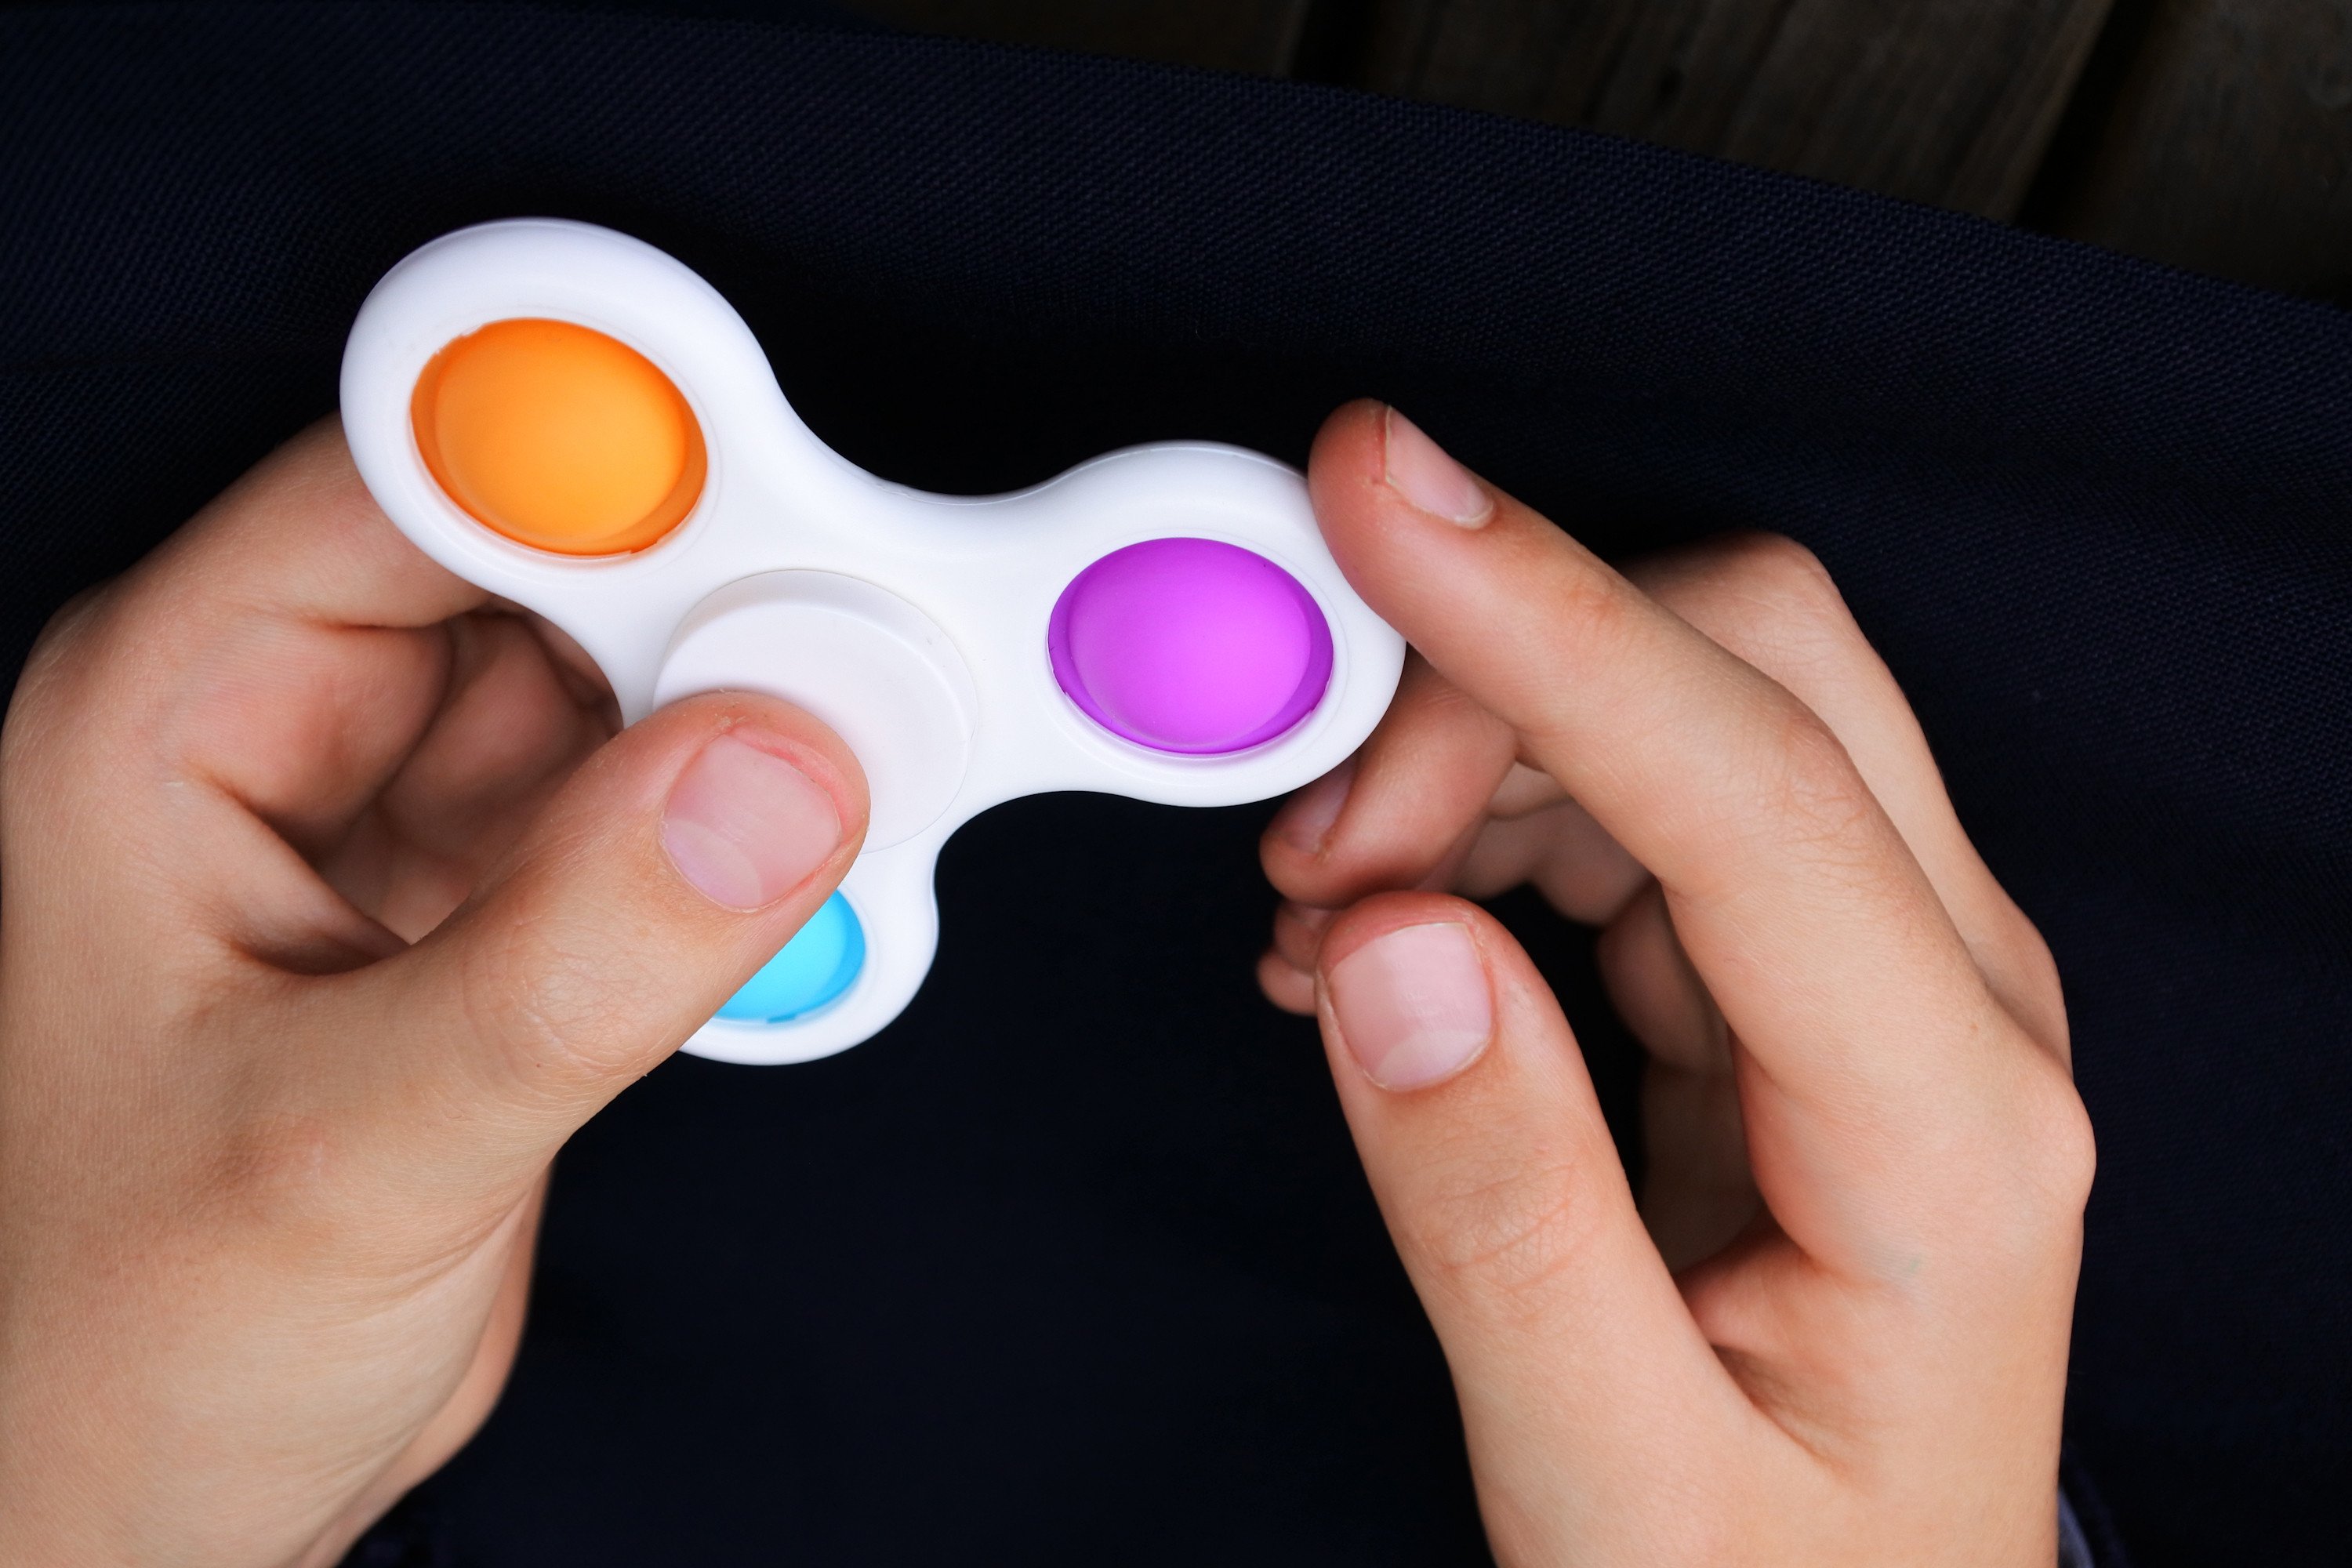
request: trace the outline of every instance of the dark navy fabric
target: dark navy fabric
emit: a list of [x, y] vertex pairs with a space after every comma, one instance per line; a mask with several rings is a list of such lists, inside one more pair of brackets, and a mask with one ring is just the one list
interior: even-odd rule
[[[414, 245], [471, 220], [556, 213], [636, 232], [700, 269], [747, 314], [801, 412], [849, 457], [898, 480], [971, 491], [1023, 484], [1118, 443], [1218, 437], [1299, 459], [1322, 413], [1351, 395], [1392, 398], [1485, 471], [1612, 552], [1745, 526], [1790, 531], [1822, 555], [1917, 705], [1969, 830], [2056, 949], [2099, 1148], [2068, 1418], [2086, 1531], [2146, 1567], [2339, 1562], [2352, 1383], [2352, 319], [1940, 213], [1601, 138], [1321, 89], [943, 42], [614, 11], [260, 5], [0, 14], [0, 549], [11, 661], [60, 599], [135, 558], [278, 439], [332, 407], [341, 336], [372, 280]], [[1309, 1026], [1265, 1007], [1248, 973], [1270, 909], [1252, 850], [1264, 809], [1190, 813], [1067, 795], [1013, 805], [966, 828], [943, 859], [939, 967], [899, 1024], [837, 1060], [782, 1070], [675, 1061], [624, 1097], [560, 1163], [531, 1323], [509, 1395], [482, 1435], [359, 1559], [471, 1565], [1020, 1563], [1434, 1564], [1484, 1560], [1444, 1367], [1362, 1188]], [[1632, 1057], [1595, 999], [1586, 942], [1517, 899], [1507, 908], [1559, 978], [1622, 1126]]]

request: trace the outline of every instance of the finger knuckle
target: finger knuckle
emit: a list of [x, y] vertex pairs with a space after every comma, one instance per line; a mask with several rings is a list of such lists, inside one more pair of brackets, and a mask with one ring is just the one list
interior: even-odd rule
[[1643, 601], [1638, 590], [1612, 573], [1570, 568], [1553, 573], [1553, 593], [1542, 608], [1549, 625], [1573, 628], [1586, 650], [1600, 654], [1626, 646], [1639, 620]]
[[222, 1191], [250, 1194], [266, 1201], [274, 1194], [306, 1194], [317, 1190], [333, 1164], [334, 1147], [330, 1129], [316, 1116], [265, 1115], [249, 1118], [226, 1141], [210, 1184]]
[[1457, 1161], [1415, 1210], [1408, 1226], [1407, 1244], [1433, 1276], [1454, 1295], [1507, 1310], [1547, 1295], [1591, 1253], [1595, 1227], [1593, 1205], [1585, 1199], [1583, 1161], [1557, 1150], [1533, 1158], [1475, 1157]]
[[89, 663], [77, 655], [89, 637], [104, 599], [100, 590], [86, 590], [61, 607], [47, 622], [28, 652], [10, 701], [5, 736], [0, 736], [0, 758], [12, 759], [26, 746], [55, 727], [54, 719], [69, 719], [79, 704], [71, 689], [75, 673]]
[[490, 1054], [518, 1079], [549, 1086], [599, 1080], [633, 1068], [641, 1045], [614, 1023], [630, 1015], [626, 1003], [632, 972], [625, 961], [615, 959], [610, 941], [595, 942], [584, 931], [574, 934], [564, 921], [551, 919], [520, 923], [511, 931], [470, 944], [461, 968], [460, 1000], [467, 1028]]
[[1878, 807], [1841, 740], [1812, 710], [1785, 692], [1771, 706], [1763, 722], [1762, 763], [1754, 770], [1756, 821], [1770, 825], [1773, 834], [1842, 858], [1870, 843]]
[[351, 1222], [362, 1184], [352, 1169], [351, 1152], [333, 1120], [314, 1112], [278, 1110], [251, 1114], [234, 1126], [219, 1143], [208, 1167], [191, 1184], [196, 1213], [226, 1220], [230, 1230], [249, 1237], [280, 1264], [304, 1268], [347, 1248], [354, 1232]]
[[1628, 579], [1591, 561], [1580, 549], [1560, 547], [1548, 538], [1531, 544], [1505, 574], [1487, 584], [1478, 607], [1482, 618], [1500, 635], [1544, 648], [1546, 668], [1575, 667], [1621, 649], [1638, 625], [1645, 596]]
[[2004, 999], [2015, 1017], [2035, 1042], [2063, 1066], [2071, 1062], [2071, 1039], [2063, 987], [2053, 953], [2036, 924], [2004, 895], [1988, 973], [2000, 975]]
[[1729, 548], [1729, 569], [1776, 601], [1808, 613], [1843, 610], [1843, 600], [1826, 566], [1811, 550], [1787, 535], [1759, 531], [1734, 536]]
[[2029, 1096], [2021, 1120], [2023, 1149], [2020, 1167], [2031, 1192], [2046, 1212], [2071, 1219], [2079, 1216], [2086, 1206], [2097, 1166], [2096, 1136], [2087, 1110], [2071, 1080], [2053, 1064]]
[[2096, 1170], [2095, 1139], [2088, 1113], [2063, 1068], [2019, 1031], [2013, 1031], [2006, 1054], [2018, 1068], [1970, 1120], [1959, 1167], [1969, 1173], [1951, 1189], [1952, 1215], [1989, 1278], [2045, 1278], [2054, 1259], [2071, 1258], [2079, 1245], [2082, 1221]]
[[1541, 656], [1519, 661], [1517, 674], [1497, 689], [1503, 700], [1495, 706], [1511, 712], [1521, 740], [1520, 757], [1557, 755], [1575, 743], [1574, 705], [1564, 701], [1557, 671], [1598, 667], [1622, 660], [1628, 648], [1641, 646], [1644, 615], [1653, 614], [1640, 590], [1612, 573], [1586, 569], [1575, 563], [1547, 563], [1531, 568], [1527, 580], [1537, 591], [1498, 595], [1482, 607], [1499, 641], [1538, 650]]
[[1696, 565], [1681, 575], [1686, 586], [1719, 602], [1727, 598], [1747, 608], [1750, 620], [1810, 627], [1843, 626], [1852, 624], [1849, 612], [1828, 568], [1811, 550], [1786, 535], [1760, 531], [1728, 534], [1706, 542]]
[[1673, 596], [1708, 636], [1748, 661], [1774, 672], [1811, 672], [1806, 678], [1831, 677], [1877, 662], [1826, 566], [1807, 547], [1779, 534], [1744, 533], [1712, 542], [1707, 558], [1682, 576]]

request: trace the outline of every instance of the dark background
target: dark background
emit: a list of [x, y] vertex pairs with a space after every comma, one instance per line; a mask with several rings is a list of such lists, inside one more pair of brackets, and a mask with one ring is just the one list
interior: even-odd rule
[[2352, 0], [844, 0], [849, 10], [918, 29], [1293, 77], [1612, 132], [1984, 216], [2283, 290], [2352, 301]]
[[[2100, 1149], [2070, 1399], [2069, 1438], [2142, 1565], [2341, 1562], [2340, 1485], [2352, 1440], [2352, 324], [2342, 313], [1929, 208], [1576, 132], [1307, 85], [941, 41], [598, 8], [194, 5], [0, 13], [0, 558], [16, 652], [64, 595], [133, 559], [276, 441], [331, 406], [342, 333], [370, 283], [415, 244], [470, 220], [552, 212], [637, 232], [704, 272], [752, 321], [797, 407], [847, 455], [893, 479], [969, 491], [1027, 482], [1122, 441], [1213, 436], [1298, 458], [1323, 412], [1349, 395], [1391, 397], [1476, 465], [1603, 549], [1623, 552], [1738, 525], [1789, 531], [1821, 552], [1917, 705], [1967, 825], [2058, 953]], [[370, 1559], [473, 1564], [995, 1562], [1428, 1564], [1483, 1559], [1443, 1367], [1366, 1198], [1308, 1026], [1264, 1006], [1248, 977], [1270, 904], [1252, 855], [1264, 809], [1190, 813], [1070, 795], [1012, 805], [967, 827], [942, 860], [940, 964], [901, 1022], [843, 1058], [795, 1069], [669, 1064], [592, 1125], [561, 1163], [532, 1320], [510, 1394], [478, 1441], [415, 1500]], [[1508, 912], [1548, 955], [1622, 1119], [1626, 1051], [1592, 996], [1582, 939], [1517, 901]]]

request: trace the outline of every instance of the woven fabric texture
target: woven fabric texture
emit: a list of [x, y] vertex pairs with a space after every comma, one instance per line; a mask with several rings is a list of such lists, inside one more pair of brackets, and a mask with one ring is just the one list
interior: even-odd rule
[[[1917, 705], [1968, 827], [2057, 952], [2100, 1150], [2070, 1399], [2073, 1495], [2093, 1544], [2148, 1567], [2341, 1561], [2337, 1489], [2352, 1432], [2352, 319], [1948, 215], [1601, 138], [1311, 87], [736, 18], [514, 7], [193, 5], [0, 12], [0, 581], [10, 667], [62, 598], [137, 557], [274, 443], [331, 408], [341, 335], [373, 279], [414, 245], [471, 220], [555, 213], [631, 230], [698, 268], [746, 313], [803, 415], [847, 456], [893, 479], [952, 490], [1012, 487], [1125, 441], [1205, 436], [1299, 458], [1322, 413], [1351, 395], [1391, 398], [1488, 474], [1607, 552], [1630, 552], [1735, 527], [1789, 531], [1819, 552]], [[1013, 805], [968, 827], [941, 863], [942, 948], [928, 989], [892, 1030], [835, 1061], [767, 1071], [676, 1061], [594, 1122], [560, 1163], [531, 1324], [508, 1397], [483, 1434], [357, 1560], [476, 1565], [944, 1562], [1423, 1565], [1485, 1560], [1444, 1367], [1364, 1192], [1309, 1027], [1259, 1003], [1249, 973], [1270, 906], [1252, 850], [1265, 809], [1192, 813], [1068, 796]], [[1503, 902], [1569, 999], [1633, 1163], [1632, 1050], [1601, 1005], [1586, 942], [1519, 898]]]

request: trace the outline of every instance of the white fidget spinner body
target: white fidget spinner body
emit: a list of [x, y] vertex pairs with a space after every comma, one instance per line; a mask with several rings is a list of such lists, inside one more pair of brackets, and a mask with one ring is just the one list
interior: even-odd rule
[[[934, 861], [949, 834], [989, 805], [1036, 792], [1089, 789], [1184, 806], [1238, 804], [1287, 792], [1337, 765], [1364, 740], [1391, 702], [1404, 645], [1350, 590], [1322, 542], [1299, 475], [1269, 458], [1225, 446], [1174, 444], [1120, 450], [1020, 493], [971, 500], [928, 494], [877, 479], [831, 451], [794, 416], [750, 329], [715, 289], [666, 254], [613, 231], [553, 220], [516, 220], [464, 230], [425, 246], [388, 272], [357, 315], [342, 362], [341, 417], [360, 473], [386, 514], [427, 554], [472, 583], [548, 617], [595, 658], [631, 721], [666, 702], [708, 689], [756, 689], [798, 703], [840, 732], [867, 773], [873, 811], [864, 850], [834, 901], [686, 1048], [747, 1064], [807, 1060], [856, 1045], [891, 1022], [918, 991], [937, 946]], [[563, 535], [562, 505], [620, 510], [579, 538]]]

